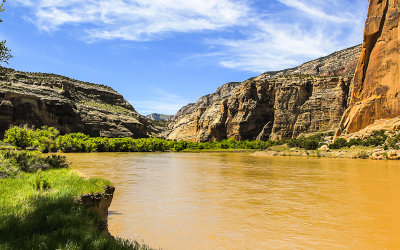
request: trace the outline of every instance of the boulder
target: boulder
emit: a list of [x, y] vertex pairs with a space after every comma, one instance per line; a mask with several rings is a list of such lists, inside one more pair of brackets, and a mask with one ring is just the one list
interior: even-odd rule
[[375, 160], [383, 160], [387, 158], [387, 152], [385, 151], [376, 151], [378, 152], [373, 152], [370, 157], [370, 159]]
[[390, 150], [392, 151], [388, 151], [387, 156], [388, 159], [391, 160], [400, 160], [400, 151], [398, 150]]
[[320, 151], [329, 151], [329, 147], [327, 145], [323, 145], [319, 148], [317, 149]]

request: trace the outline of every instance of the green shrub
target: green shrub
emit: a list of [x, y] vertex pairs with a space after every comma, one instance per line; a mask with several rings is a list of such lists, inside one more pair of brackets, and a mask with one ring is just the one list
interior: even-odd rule
[[396, 134], [395, 134], [392, 136], [388, 138], [387, 139], [385, 143], [385, 147], [386, 146], [389, 148], [395, 149], [399, 149], [400, 147], [400, 133], [399, 135], [397, 131]]
[[307, 150], [315, 150], [317, 149], [319, 145], [319, 141], [313, 140], [308, 140], [304, 142], [303, 147]]
[[319, 144], [323, 142], [323, 134], [317, 134], [307, 137], [300, 137], [296, 139], [291, 139], [287, 140], [287, 145], [290, 147], [294, 147], [303, 148], [307, 150], [314, 150], [318, 148]]
[[21, 128], [16, 126], [11, 128], [6, 131], [4, 137], [4, 141], [12, 144], [16, 146], [24, 149], [32, 145], [32, 131], [24, 128]]
[[58, 150], [57, 149], [55, 141], [59, 135], [60, 134], [58, 130], [56, 128], [43, 126], [41, 129], [37, 129], [36, 131], [32, 131], [32, 145], [42, 152], [55, 152]]
[[343, 138], [337, 138], [335, 142], [329, 145], [329, 148], [332, 149], [338, 149], [343, 148], [347, 146], [347, 140]]
[[187, 148], [188, 143], [185, 141], [179, 141], [175, 142], [172, 149], [173, 151], [177, 151], [178, 152], [183, 150]]
[[385, 131], [384, 130], [380, 130], [378, 131], [373, 131], [373, 133], [371, 135], [364, 139], [364, 141], [363, 145], [366, 146], [377, 146], [384, 145], [385, 142], [388, 137], [385, 133]]
[[56, 140], [56, 148], [60, 150], [67, 153], [70, 152], [86, 152], [85, 145], [85, 143], [89, 138], [90, 137], [82, 133], [70, 133], [72, 134], [67, 134], [62, 136], [58, 136]]
[[362, 139], [358, 138], [354, 138], [350, 140], [347, 144], [348, 147], [355, 146], [362, 146], [364, 143]]
[[3, 177], [14, 176], [21, 172], [26, 172], [31, 173], [35, 172], [39, 170], [43, 170], [55, 168], [67, 168], [68, 166], [65, 156], [55, 155], [43, 156], [43, 154], [37, 151], [21, 151], [10, 150], [6, 151], [0, 151], [0, 176]]

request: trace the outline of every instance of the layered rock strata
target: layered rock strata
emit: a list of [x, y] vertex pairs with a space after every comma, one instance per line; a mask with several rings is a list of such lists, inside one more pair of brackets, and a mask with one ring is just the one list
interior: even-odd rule
[[50, 126], [57, 127], [62, 133], [81, 132], [93, 136], [118, 137], [146, 137], [155, 130], [146, 118], [138, 114], [132, 106], [117, 92], [110, 87], [84, 82], [53, 74], [34, 73], [20, 72], [5, 68], [0, 68], [0, 138], [9, 127], [13, 125], [33, 127]]
[[391, 123], [390, 119], [400, 116], [400, 29], [399, 25], [400, 19], [400, 0], [369, 0], [369, 9], [364, 34], [364, 38], [361, 56], [355, 73], [350, 106], [344, 115], [341, 124], [341, 128], [347, 133], [352, 133], [358, 131], [379, 120], [384, 119]]
[[169, 139], [185, 140], [198, 142], [211, 141], [217, 141], [233, 137], [238, 140], [252, 140], [257, 139], [264, 140], [296, 137], [302, 134], [308, 134], [316, 132], [336, 130], [343, 113], [346, 108], [351, 80], [361, 51], [361, 46], [356, 46], [304, 64], [296, 68], [275, 72], [267, 72], [255, 78], [250, 79], [242, 83], [227, 84], [218, 89], [217, 93], [200, 98], [196, 104], [190, 104], [181, 109], [174, 117], [165, 136]]

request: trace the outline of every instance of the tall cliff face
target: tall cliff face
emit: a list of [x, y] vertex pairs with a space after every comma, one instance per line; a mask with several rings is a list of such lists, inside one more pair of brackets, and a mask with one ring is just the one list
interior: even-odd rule
[[344, 114], [341, 125], [347, 133], [352, 133], [360, 130], [380, 119], [388, 119], [400, 116], [400, 29], [399, 25], [400, 19], [400, 0], [369, 0], [369, 9], [364, 34], [364, 39], [361, 56], [356, 71], [352, 88], [351, 103], [349, 108]]
[[[216, 141], [233, 137], [239, 140], [250, 140], [259, 139], [263, 140], [295, 137], [299, 135], [322, 131], [333, 131], [337, 128], [343, 113], [346, 108], [350, 84], [361, 50], [361, 45], [349, 49], [337, 52], [329, 56], [312, 61], [295, 68], [276, 72], [267, 72], [257, 77], [238, 84], [222, 86], [216, 93], [203, 97], [195, 104], [190, 104], [177, 113], [169, 126], [169, 131], [164, 135], [169, 139], [196, 141]], [[213, 101], [206, 101], [210, 96], [214, 96]]]
[[172, 119], [173, 120], [177, 119], [177, 118], [191, 113], [196, 111], [198, 109], [207, 107], [218, 101], [225, 99], [231, 95], [234, 89], [240, 85], [242, 83], [236, 82], [231, 82], [225, 84], [218, 88], [216, 92], [202, 97], [195, 103], [191, 103], [183, 107], [176, 113]]
[[0, 68], [0, 138], [11, 125], [38, 127], [46, 125], [58, 128], [62, 133], [77, 132], [83, 132], [92, 136], [121, 137], [145, 137], [155, 131], [147, 119], [138, 114], [130, 104], [117, 92], [109, 87], [75, 80], [54, 74], [32, 73], [21, 72], [5, 68]]

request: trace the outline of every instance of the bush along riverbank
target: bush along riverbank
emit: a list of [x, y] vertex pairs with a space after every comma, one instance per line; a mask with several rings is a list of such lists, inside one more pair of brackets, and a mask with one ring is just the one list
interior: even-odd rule
[[189, 150], [193, 151], [202, 150], [236, 150], [240, 149], [247, 150], [263, 150], [275, 144], [274, 142], [270, 141], [265, 142], [261, 141], [237, 141], [232, 139], [215, 142], [195, 143], [184, 141], [171, 141], [155, 138], [145, 138], [141, 139], [125, 138], [90, 137], [82, 133], [74, 133], [63, 135], [59, 135], [59, 131], [51, 127], [42, 127], [41, 129], [33, 130], [17, 127], [13, 127], [5, 132], [4, 142], [11, 146], [24, 149], [35, 149], [44, 152], [55, 152], [60, 151], [65, 153], [76, 152], [153, 152], [182, 151]]
[[307, 137], [300, 137], [296, 139], [287, 140], [283, 145], [275, 145], [262, 152], [258, 152], [252, 155], [259, 156], [300, 156], [317, 157], [340, 158], [348, 158], [365, 159], [382, 160], [386, 159], [391, 160], [400, 160], [400, 130], [390, 131], [378, 130], [380, 131], [373, 131], [367, 134], [356, 134], [352, 135], [347, 138], [337, 138], [334, 142], [332, 134], [318, 134]]
[[183, 151], [195, 152], [200, 151], [239, 151], [243, 150], [262, 151], [268, 151], [267, 155], [296, 156], [334, 157], [357, 158], [390, 159], [400, 159], [400, 130], [392, 131], [374, 131], [369, 134], [359, 135], [354, 135], [349, 138], [339, 138], [333, 141], [333, 133], [320, 133], [309, 136], [303, 136], [293, 139], [270, 141], [237, 141], [231, 138], [220, 142], [210, 142], [198, 143], [183, 141], [170, 141], [157, 138], [145, 138], [141, 139], [125, 138], [116, 138], [90, 137], [82, 133], [75, 133], [60, 135], [57, 129], [50, 127], [44, 127], [34, 130], [18, 127], [14, 127], [6, 131], [4, 141], [0, 143], [2, 147], [38, 150], [42, 152], [56, 152], [58, 151], [66, 153], [75, 152], [152, 152]]
[[106, 229], [107, 213], [103, 208], [107, 209], [111, 202], [114, 189], [109, 181], [100, 178], [86, 179], [68, 169], [65, 157], [56, 155], [44, 156], [40, 152], [14, 151], [2, 150], [0, 154], [0, 249], [149, 249], [148, 247], [110, 236]]

